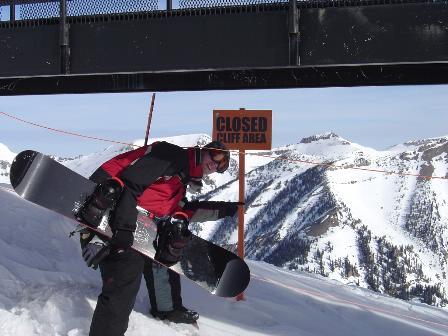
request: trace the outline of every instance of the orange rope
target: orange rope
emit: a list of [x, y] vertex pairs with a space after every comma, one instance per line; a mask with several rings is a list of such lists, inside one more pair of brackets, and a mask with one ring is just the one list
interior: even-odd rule
[[281, 160], [298, 163], [302, 163], [322, 166], [330, 168], [347, 169], [360, 170], [365, 171], [376, 172], [386, 174], [390, 174], [404, 176], [412, 176], [427, 179], [448, 179], [447, 177], [439, 176], [430, 176], [411, 173], [403, 173], [378, 169], [369, 168], [355, 167], [346, 167], [330, 163], [315, 162], [311, 161], [284, 158], [267, 155], [247, 153], [245, 153], [249, 155], [253, 155]]
[[46, 129], [51, 131], [74, 136], [86, 138], [94, 140], [98, 140], [100, 141], [114, 143], [138, 147], [138, 146], [131, 144], [108, 139], [101, 138], [90, 136], [80, 134], [72, 132], [62, 130], [45, 126], [32, 122], [24, 120], [14, 116], [8, 114], [4, 112], [0, 112], [0, 114], [18, 121], [38, 127]]
[[[276, 160], [280, 160], [298, 163], [316, 165], [331, 168], [345, 169], [349, 169], [373, 172], [387, 174], [391, 175], [406, 176], [410, 176], [417, 177], [429, 180], [432, 179], [438, 179], [447, 180], [448, 177], [438, 176], [431, 176], [409, 173], [403, 173], [378, 169], [357, 167], [346, 167], [330, 163], [316, 162], [304, 160], [292, 159], [270, 156], [272, 155], [266, 155], [254, 153], [250, 153], [244, 152], [245, 155], [251, 155], [275, 159]], [[62, 130], [41, 125], [33, 122], [27, 121], [11, 115], [4, 112], [0, 112], [0, 114], [15, 120], [51, 131], [69, 135], [107, 142], [126, 145], [136, 147], [140, 147], [133, 144], [107, 139], [84, 135], [77, 133]], [[240, 151], [231, 151], [240, 154]]]

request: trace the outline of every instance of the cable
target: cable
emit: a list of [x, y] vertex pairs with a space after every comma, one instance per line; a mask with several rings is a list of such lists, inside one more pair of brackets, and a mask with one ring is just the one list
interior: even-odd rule
[[0, 111], [0, 114], [15, 120], [28, 124], [45, 129], [55, 132], [66, 134], [74, 136], [86, 138], [100, 141], [113, 143], [126, 145], [130, 146], [139, 147], [139, 146], [132, 144], [113, 140], [96, 137], [84, 135], [77, 133], [62, 130], [45, 126], [32, 122], [24, 120], [19, 118]]

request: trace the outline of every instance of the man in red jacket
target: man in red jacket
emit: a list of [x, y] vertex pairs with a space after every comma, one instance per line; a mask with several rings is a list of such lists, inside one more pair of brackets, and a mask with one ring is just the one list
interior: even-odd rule
[[[193, 323], [200, 316], [195, 312], [187, 309], [182, 305], [180, 281], [180, 276], [167, 268], [152, 262], [130, 248], [133, 242], [133, 233], [136, 227], [137, 211], [136, 206], [140, 206], [156, 217], [174, 216], [187, 225], [189, 221], [207, 221], [235, 215], [239, 204], [235, 202], [188, 202], [185, 197], [187, 185], [201, 185], [202, 177], [216, 172], [223, 173], [229, 166], [229, 152], [221, 142], [214, 141], [201, 148], [195, 147], [185, 149], [165, 142], [159, 142], [119, 155], [105, 163], [94, 172], [90, 178], [93, 182], [102, 183], [112, 178], [119, 180], [123, 188], [116, 206], [110, 223], [113, 233], [110, 243], [110, 253], [99, 262], [103, 285], [91, 323], [90, 336], [123, 336], [127, 328], [129, 319], [141, 281], [141, 275], [144, 273], [150, 298], [152, 315], [161, 319], [167, 319], [174, 322]], [[81, 244], [83, 248], [83, 256], [89, 266], [95, 258], [100, 258], [101, 245], [91, 232], [83, 231], [81, 235]]]

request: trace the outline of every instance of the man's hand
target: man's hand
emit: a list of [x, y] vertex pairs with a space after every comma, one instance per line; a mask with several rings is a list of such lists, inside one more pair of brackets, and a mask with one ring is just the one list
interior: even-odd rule
[[93, 269], [97, 269], [99, 263], [110, 254], [110, 245], [100, 241], [90, 242], [90, 243], [86, 244], [82, 250], [82, 256], [88, 267], [92, 267]]
[[124, 230], [116, 230], [116, 231], [113, 236], [111, 242], [111, 246], [118, 249], [127, 249], [131, 247], [133, 243], [134, 238], [133, 233], [132, 231]]
[[243, 202], [220, 202], [219, 215], [220, 218], [228, 216], [231, 217], [235, 216], [238, 210], [238, 206], [246, 204]]

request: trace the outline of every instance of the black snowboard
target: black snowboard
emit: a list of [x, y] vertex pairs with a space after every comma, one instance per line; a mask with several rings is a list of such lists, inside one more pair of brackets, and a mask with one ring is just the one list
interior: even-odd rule
[[[10, 174], [11, 185], [19, 196], [27, 200], [75, 220], [75, 213], [94, 189], [96, 184], [73, 171], [47, 156], [35, 151], [27, 150], [18, 154], [11, 165]], [[183, 251], [182, 259], [170, 269], [188, 278], [215, 295], [225, 297], [233, 297], [244, 291], [250, 280], [250, 272], [246, 263], [234, 253], [194, 235], [188, 245]], [[153, 242], [156, 235], [156, 225], [145, 213], [143, 209], [139, 209], [136, 229], [132, 248], [153, 259], [155, 253]], [[106, 219], [95, 230], [107, 237], [113, 236]], [[77, 220], [75, 224], [80, 224]]]

